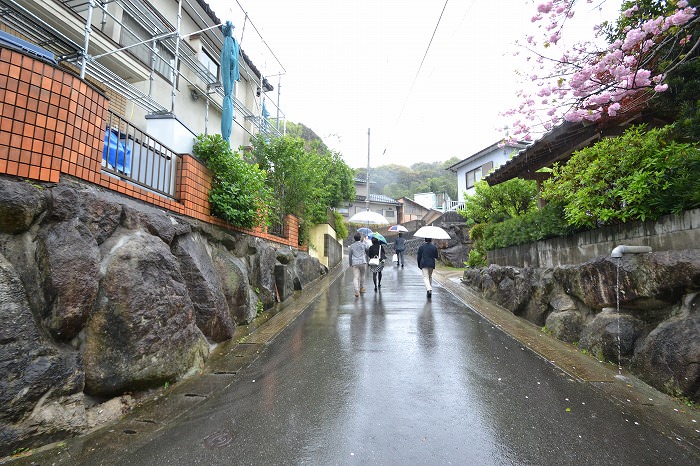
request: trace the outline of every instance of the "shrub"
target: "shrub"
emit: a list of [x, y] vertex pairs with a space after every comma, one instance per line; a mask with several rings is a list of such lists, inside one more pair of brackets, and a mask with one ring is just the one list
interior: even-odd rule
[[498, 223], [485, 225], [483, 229], [483, 239], [480, 243], [485, 250], [491, 250], [559, 236], [568, 236], [576, 230], [567, 223], [564, 217], [564, 208], [559, 204], [554, 203], [546, 206], [541, 209]]
[[475, 248], [469, 251], [468, 260], [464, 264], [468, 267], [483, 267], [488, 265], [485, 253]]
[[486, 181], [476, 182], [474, 194], [465, 198], [464, 209], [458, 211], [462, 216], [477, 223], [490, 222], [497, 222], [523, 214], [537, 208], [537, 187], [535, 181], [515, 178], [491, 187]]
[[335, 224], [336, 236], [340, 239], [344, 239], [348, 237], [348, 228], [343, 216], [339, 212], [334, 211]]
[[569, 224], [578, 227], [591, 228], [607, 224], [622, 223], [633, 220], [650, 220], [669, 213], [677, 213], [700, 205], [700, 178], [697, 174], [700, 167], [700, 152], [695, 144], [679, 143], [671, 140], [674, 129], [672, 124], [663, 128], [648, 130], [643, 126], [629, 128], [621, 137], [605, 139], [595, 145], [576, 152], [564, 166], [554, 166], [552, 178], [545, 181], [542, 194], [544, 198], [564, 205], [565, 217]]
[[239, 227], [249, 228], [265, 224], [266, 220], [267, 205], [271, 196], [269, 189], [265, 186], [265, 173], [260, 170], [257, 165], [248, 163], [237, 153], [233, 153], [228, 142], [223, 139], [220, 134], [197, 136], [193, 149], [193, 154], [203, 162], [212, 173], [212, 188], [209, 194], [211, 214]]

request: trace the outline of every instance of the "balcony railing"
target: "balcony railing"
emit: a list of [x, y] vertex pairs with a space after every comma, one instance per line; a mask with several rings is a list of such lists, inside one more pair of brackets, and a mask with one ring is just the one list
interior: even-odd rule
[[103, 171], [160, 194], [174, 199], [178, 182], [177, 177], [180, 156], [163, 144], [137, 128], [128, 121], [109, 111], [105, 134], [102, 164]]
[[464, 201], [448, 201], [448, 211], [453, 211], [464, 208]]

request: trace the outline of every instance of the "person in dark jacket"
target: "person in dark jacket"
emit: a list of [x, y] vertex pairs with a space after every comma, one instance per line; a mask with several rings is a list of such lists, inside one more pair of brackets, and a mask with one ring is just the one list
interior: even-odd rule
[[422, 271], [423, 279], [427, 292], [427, 296], [430, 300], [432, 293], [432, 274], [436, 264], [435, 261], [438, 257], [438, 252], [437, 247], [433, 244], [431, 238], [425, 238], [424, 244], [420, 246], [417, 252], [417, 260], [418, 266]]
[[397, 262], [403, 269], [404, 265], [404, 260], [405, 240], [401, 232], [399, 232], [397, 237], [394, 242], [394, 248], [397, 255]]
[[374, 285], [374, 289], [376, 292], [378, 288], [381, 288], [382, 272], [384, 265], [386, 257], [384, 250], [377, 238], [374, 237], [371, 239], [372, 243], [367, 252], [367, 255], [371, 258], [375, 257], [379, 258], [379, 265], [373, 265], [371, 263], [369, 267], [372, 272], [372, 276]]

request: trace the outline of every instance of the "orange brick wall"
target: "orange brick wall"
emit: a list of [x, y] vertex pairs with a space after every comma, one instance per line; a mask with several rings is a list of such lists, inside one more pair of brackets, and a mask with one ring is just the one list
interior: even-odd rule
[[61, 174], [70, 175], [167, 210], [228, 229], [245, 233], [287, 246], [298, 247], [298, 219], [292, 215], [286, 218], [286, 239], [271, 235], [259, 228], [251, 230], [234, 227], [223, 221], [210, 215], [208, 196], [211, 184], [211, 175], [206, 168], [192, 156], [186, 154], [181, 157], [177, 179], [176, 200], [161, 196], [109, 175], [101, 171], [104, 129], [109, 99], [74, 74], [15, 51], [3, 48], [0, 51], [0, 174], [48, 182], [59, 182]]

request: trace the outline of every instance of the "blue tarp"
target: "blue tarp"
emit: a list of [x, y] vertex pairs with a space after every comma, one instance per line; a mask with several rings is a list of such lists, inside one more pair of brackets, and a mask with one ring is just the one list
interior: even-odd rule
[[222, 111], [221, 134], [224, 140], [229, 141], [232, 129], [232, 121], [234, 117], [234, 112], [232, 94], [234, 82], [240, 79], [238, 60], [239, 51], [239, 47], [232, 35], [234, 27], [229, 20], [222, 27], [222, 31], [224, 38], [224, 42], [221, 54], [221, 71], [224, 94], [222, 105]]
[[131, 150], [124, 143], [120, 141], [118, 132], [115, 130], [106, 129], [105, 135], [103, 155], [103, 159], [107, 162], [109, 168], [114, 169], [130, 177], [131, 169]]

